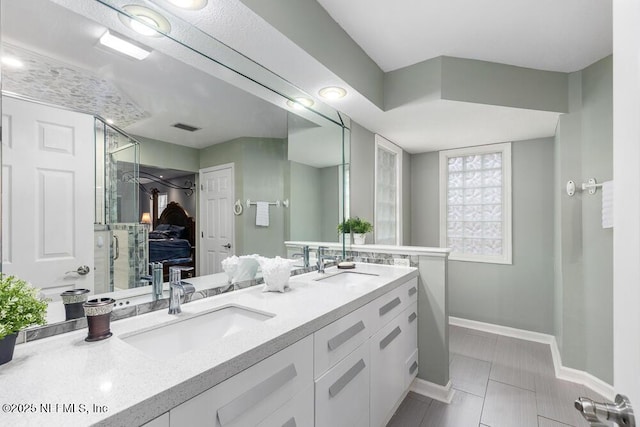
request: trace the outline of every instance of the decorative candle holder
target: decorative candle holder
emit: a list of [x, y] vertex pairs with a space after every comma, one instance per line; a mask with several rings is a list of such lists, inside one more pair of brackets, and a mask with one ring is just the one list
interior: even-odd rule
[[99, 341], [111, 337], [112, 335], [110, 328], [111, 313], [115, 303], [115, 299], [111, 298], [99, 298], [97, 299], [90, 300], [83, 304], [85, 314], [87, 318], [88, 326], [88, 335], [84, 340], [88, 342]]
[[76, 289], [70, 290], [61, 293], [62, 301], [64, 305], [65, 311], [65, 320], [70, 320], [79, 318], [84, 317], [85, 313], [84, 314], [83, 304], [87, 301], [90, 290], [86, 289]]

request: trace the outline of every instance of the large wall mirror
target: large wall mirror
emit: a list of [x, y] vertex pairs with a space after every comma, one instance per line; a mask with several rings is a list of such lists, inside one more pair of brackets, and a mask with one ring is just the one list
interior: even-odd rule
[[2, 272], [27, 279], [55, 301], [64, 290], [86, 288], [97, 294], [133, 289], [148, 292], [143, 276], [149, 262], [159, 261], [194, 267], [197, 276], [221, 272], [220, 261], [230, 255], [257, 254], [270, 257], [286, 255], [285, 240], [338, 241], [336, 226], [344, 216], [345, 155], [348, 151], [349, 119], [315, 100], [311, 108], [295, 100], [306, 95], [273, 74], [171, 14], [160, 1], [1, 0], [2, 83]]

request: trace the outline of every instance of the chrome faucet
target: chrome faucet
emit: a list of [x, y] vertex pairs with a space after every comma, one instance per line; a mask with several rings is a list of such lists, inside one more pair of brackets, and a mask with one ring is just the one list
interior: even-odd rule
[[317, 250], [317, 263], [318, 273], [322, 273], [321, 274], [325, 273], [325, 262], [326, 260], [333, 261], [337, 260], [337, 258], [332, 256], [329, 256], [325, 255], [325, 250], [330, 248], [323, 246], [319, 246]]
[[177, 314], [181, 313], [181, 296], [184, 295], [184, 302], [185, 304], [190, 301], [191, 297], [195, 291], [195, 287], [191, 284], [181, 281], [181, 270], [178, 268], [170, 267], [170, 289], [169, 314]]
[[152, 286], [152, 293], [154, 301], [157, 300], [162, 299], [163, 295], [163, 268], [162, 263], [158, 262], [154, 262], [149, 264], [151, 271], [151, 275], [144, 275], [139, 278], [143, 281], [149, 282]]
[[292, 258], [295, 258], [299, 257], [303, 259], [303, 264], [306, 269], [310, 266], [310, 250], [308, 245], [305, 245], [300, 248], [302, 248], [302, 252], [300, 253], [296, 253], [292, 254]]

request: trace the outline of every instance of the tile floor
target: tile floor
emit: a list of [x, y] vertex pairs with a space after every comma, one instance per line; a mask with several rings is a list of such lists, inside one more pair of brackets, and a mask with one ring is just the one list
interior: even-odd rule
[[573, 401], [581, 395], [600, 401], [604, 399], [582, 385], [556, 379], [549, 346], [458, 327], [450, 326], [450, 375], [455, 393], [452, 403], [448, 405], [411, 392], [402, 403], [387, 427], [565, 427], [585, 427], [590, 426], [574, 408]]

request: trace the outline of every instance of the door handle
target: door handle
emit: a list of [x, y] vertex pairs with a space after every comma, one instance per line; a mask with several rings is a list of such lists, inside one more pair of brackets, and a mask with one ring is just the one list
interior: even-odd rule
[[80, 266], [75, 270], [66, 272], [65, 275], [72, 274], [77, 274], [82, 276], [87, 275], [90, 271], [90, 267], [85, 265], [81, 266]]
[[119, 240], [118, 236], [114, 234], [113, 236], [115, 252], [113, 260], [115, 261], [116, 260], [119, 258]]
[[615, 399], [615, 404], [605, 403], [598, 403], [588, 398], [582, 397], [578, 398], [575, 402], [575, 407], [591, 425], [598, 424], [608, 422], [613, 422], [617, 425], [627, 427], [635, 427], [636, 425], [632, 406], [629, 400], [626, 396], [618, 394]]
[[231, 249], [231, 244], [229, 243], [225, 244], [227, 245], [223, 245], [221, 246], [227, 249]]

